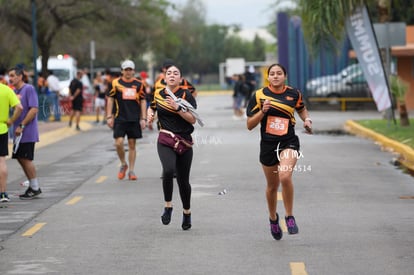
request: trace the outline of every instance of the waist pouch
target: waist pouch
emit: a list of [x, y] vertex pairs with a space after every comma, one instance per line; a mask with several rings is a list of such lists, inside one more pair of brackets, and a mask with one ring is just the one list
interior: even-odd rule
[[183, 154], [191, 148], [192, 148], [193, 142], [185, 139], [179, 135], [167, 130], [161, 129], [159, 133], [158, 140], [159, 143], [167, 146], [173, 149], [177, 154], [181, 155]]

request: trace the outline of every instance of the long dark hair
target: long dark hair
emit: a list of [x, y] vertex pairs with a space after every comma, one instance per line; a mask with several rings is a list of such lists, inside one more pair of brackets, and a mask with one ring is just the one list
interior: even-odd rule
[[286, 70], [284, 66], [278, 63], [273, 63], [275, 64], [270, 65], [267, 71], [268, 76], [270, 71], [273, 67], [277, 66], [281, 68], [284, 73], [285, 77], [287, 74]]

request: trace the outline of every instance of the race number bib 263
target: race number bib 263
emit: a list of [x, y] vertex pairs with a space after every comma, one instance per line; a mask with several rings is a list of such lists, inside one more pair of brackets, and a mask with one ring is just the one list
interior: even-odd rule
[[288, 130], [289, 123], [289, 119], [285, 118], [278, 117], [274, 116], [268, 116], [267, 120], [266, 129], [266, 133], [279, 136], [283, 136], [283, 135], [287, 134]]

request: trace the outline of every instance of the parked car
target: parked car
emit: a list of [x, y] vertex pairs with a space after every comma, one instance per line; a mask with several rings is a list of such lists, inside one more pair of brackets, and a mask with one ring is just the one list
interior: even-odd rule
[[331, 98], [344, 97], [371, 97], [371, 93], [367, 82], [361, 70], [349, 75], [339, 81], [335, 82], [331, 82], [321, 85], [317, 88], [310, 94], [307, 95], [310, 97], [327, 97]]
[[328, 75], [315, 78], [308, 81], [307, 80], [306, 89], [308, 97], [315, 96], [316, 90], [318, 87], [332, 83], [336, 83], [341, 81], [347, 77], [347, 76], [362, 73], [362, 70], [359, 64], [352, 64], [343, 69], [342, 71], [337, 74], [333, 75]]

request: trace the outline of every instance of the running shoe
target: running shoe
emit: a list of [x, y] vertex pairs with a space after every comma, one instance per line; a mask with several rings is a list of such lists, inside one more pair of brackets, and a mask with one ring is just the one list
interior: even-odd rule
[[296, 223], [295, 220], [294, 216], [287, 216], [289, 217], [285, 217], [285, 220], [289, 235], [290, 234], [297, 234], [298, 232], [298, 228]]
[[7, 193], [6, 192], [2, 192], [1, 194], [0, 192], [0, 202], [9, 202], [10, 200]]
[[129, 181], [130, 180], [136, 181], [137, 179], [137, 177], [134, 172], [130, 171], [128, 174]]
[[127, 169], [128, 169], [128, 165], [126, 164], [122, 165], [121, 165], [118, 175], [118, 179], [123, 179], [125, 177]]
[[182, 225], [182, 229], [185, 230], [186, 230], [190, 229], [192, 225], [191, 224], [191, 213], [187, 214], [183, 213]]
[[277, 213], [276, 214], [276, 221], [269, 219], [270, 223], [270, 227], [271, 233], [274, 239], [276, 240], [280, 240], [282, 238], [283, 234], [283, 233], [279, 225], [279, 217]]
[[34, 190], [30, 187], [28, 187], [28, 188], [25, 192], [24, 194], [19, 195], [19, 198], [23, 200], [32, 199], [36, 197], [42, 193], [41, 189], [39, 188], [38, 190]]
[[164, 210], [164, 212], [162, 216], [161, 215], [161, 220], [164, 225], [168, 225], [170, 223], [171, 219], [171, 217], [173, 209], [172, 207], [165, 207]]

